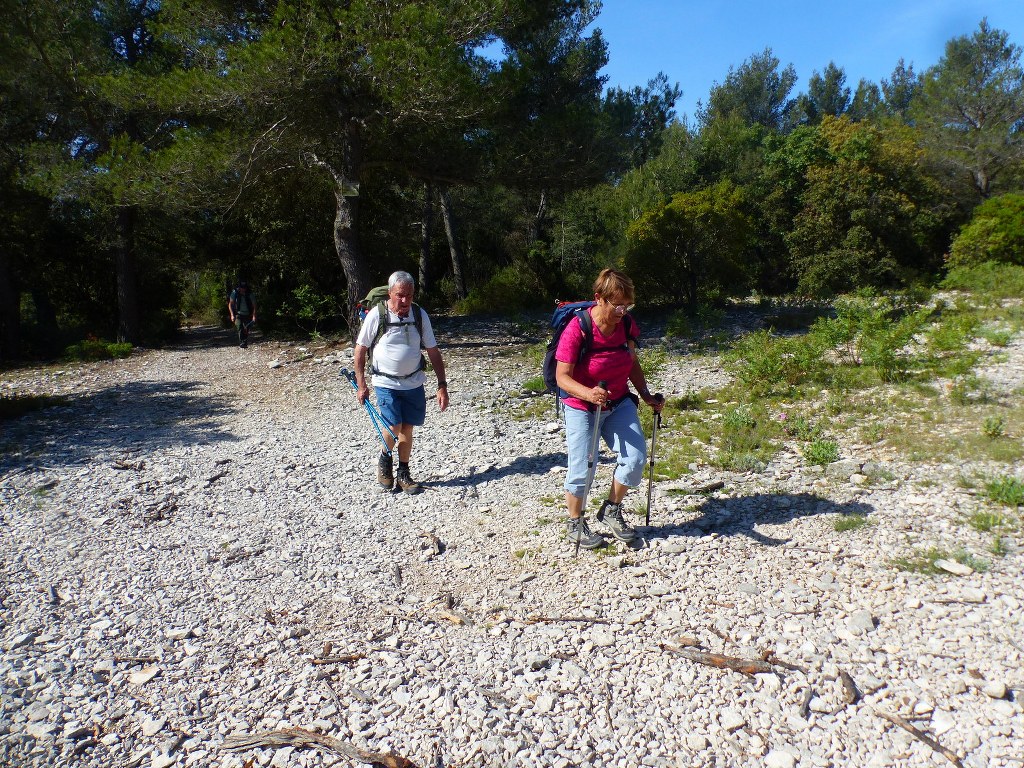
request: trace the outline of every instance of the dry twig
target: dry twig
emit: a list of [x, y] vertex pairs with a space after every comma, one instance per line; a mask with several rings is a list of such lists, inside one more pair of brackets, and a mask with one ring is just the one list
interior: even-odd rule
[[377, 753], [364, 751], [338, 739], [302, 728], [287, 728], [258, 734], [246, 734], [227, 736], [222, 744], [226, 750], [237, 751], [258, 747], [275, 747], [291, 746], [297, 748], [318, 747], [363, 763], [382, 768], [418, 768], [412, 761], [393, 753]]
[[927, 734], [901, 717], [891, 713], [880, 710], [873, 710], [876, 715], [900, 727], [931, 748], [943, 756], [958, 768], [963, 768], [963, 764], [958, 755], [944, 746]]
[[662, 648], [672, 653], [683, 657], [695, 662], [718, 668], [728, 669], [750, 675], [761, 673], [774, 672], [774, 667], [768, 662], [760, 660], [747, 659], [700, 651], [690, 648], [678, 648], [662, 644]]

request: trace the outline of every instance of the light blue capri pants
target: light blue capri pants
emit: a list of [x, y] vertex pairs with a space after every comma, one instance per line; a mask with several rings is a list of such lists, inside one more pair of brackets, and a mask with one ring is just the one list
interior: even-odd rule
[[621, 485], [632, 488], [641, 483], [647, 455], [645, 440], [640, 423], [636, 404], [628, 397], [609, 411], [588, 412], [569, 407], [564, 408], [568, 457], [568, 469], [564, 486], [567, 492], [581, 499], [586, 489], [588, 470], [588, 456], [595, 416], [601, 419], [599, 429], [606, 446], [617, 455], [617, 465], [613, 476]]

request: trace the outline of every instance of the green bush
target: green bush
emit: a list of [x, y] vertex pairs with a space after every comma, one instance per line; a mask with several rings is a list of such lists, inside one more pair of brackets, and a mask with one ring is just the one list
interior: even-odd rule
[[838, 460], [840, 455], [838, 445], [835, 441], [818, 439], [810, 443], [803, 449], [802, 454], [808, 464], [825, 466]]
[[991, 500], [1010, 506], [1017, 506], [1024, 505], [1024, 482], [1012, 476], [1003, 476], [990, 481], [986, 485], [986, 493]]
[[468, 297], [455, 305], [455, 311], [464, 314], [512, 314], [521, 310], [536, 307], [542, 303], [543, 295], [542, 287], [534, 276], [524, 276], [522, 271], [512, 265], [499, 270], [486, 284], [472, 290]]
[[987, 262], [992, 262], [1024, 266], [1024, 193], [1010, 193], [988, 199], [975, 208], [971, 219], [961, 230], [952, 243], [947, 263], [952, 267], [974, 267]]
[[942, 282], [942, 287], [951, 290], [959, 290], [989, 297], [993, 299], [1018, 298], [1024, 294], [1024, 266], [997, 263], [991, 261], [971, 266], [959, 266], [951, 269]]
[[668, 355], [664, 347], [658, 346], [647, 347], [639, 351], [638, 356], [641, 368], [648, 382], [662, 370], [668, 359]]
[[186, 322], [196, 325], [219, 325], [226, 316], [227, 296], [225, 289], [226, 280], [223, 274], [211, 271], [185, 273], [180, 277], [181, 315]]
[[133, 345], [127, 342], [109, 342], [101, 339], [89, 338], [66, 347], [65, 355], [69, 360], [90, 361], [128, 357], [132, 353]]
[[778, 427], [759, 406], [741, 405], [728, 409], [723, 415], [721, 433], [721, 446], [718, 456], [718, 462], [723, 468], [739, 471], [758, 471], [764, 467], [778, 449], [772, 438], [778, 433]]

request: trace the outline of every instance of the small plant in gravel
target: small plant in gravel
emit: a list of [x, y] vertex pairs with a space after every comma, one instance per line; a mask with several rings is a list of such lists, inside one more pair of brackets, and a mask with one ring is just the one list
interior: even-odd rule
[[536, 375], [526, 380], [523, 384], [523, 388], [527, 391], [540, 394], [546, 392], [546, 384], [542, 375]]
[[839, 460], [839, 446], [835, 441], [819, 439], [812, 442], [805, 447], [802, 452], [803, 457], [808, 464], [824, 466]]
[[849, 514], [838, 517], [833, 524], [834, 530], [839, 533], [858, 530], [871, 524], [871, 522], [865, 514]]
[[1013, 476], [1003, 476], [989, 481], [985, 488], [988, 498], [996, 502], [1011, 506], [1019, 506], [1024, 504], [1024, 482]]
[[1006, 428], [1006, 420], [1001, 416], [989, 416], [984, 419], [982, 430], [984, 434], [990, 439], [994, 440], [1005, 436]]
[[721, 420], [721, 445], [717, 459], [717, 463], [724, 468], [739, 471], [760, 471], [772, 457], [777, 449], [773, 439], [779, 432], [778, 424], [770, 419], [762, 407], [750, 405], [737, 405], [726, 410]]
[[1005, 539], [1000, 535], [996, 535], [991, 543], [989, 550], [994, 556], [1001, 557], [1005, 557], [1009, 552], [1009, 547], [1008, 547]]
[[639, 362], [646, 379], [650, 381], [663, 369], [668, 359], [668, 354], [665, 348], [661, 346], [645, 347], [638, 355]]
[[1013, 336], [1012, 332], [1001, 328], [983, 327], [978, 332], [979, 337], [984, 339], [990, 344], [995, 347], [1006, 347], [1009, 343]]
[[980, 532], [990, 532], [1001, 529], [1007, 524], [1007, 519], [999, 513], [983, 511], [979, 511], [974, 513], [968, 518], [968, 522], [971, 527]]
[[935, 574], [943, 572], [935, 563], [940, 560], [951, 560], [967, 566], [978, 572], [986, 571], [988, 567], [987, 563], [975, 557], [962, 548], [951, 552], [932, 547], [924, 550], [916, 549], [909, 556], [893, 558], [891, 564], [899, 570], [927, 574]]

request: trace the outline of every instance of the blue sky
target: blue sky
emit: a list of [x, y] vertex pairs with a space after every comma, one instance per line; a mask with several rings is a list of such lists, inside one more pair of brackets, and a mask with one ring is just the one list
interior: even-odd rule
[[889, 76], [901, 56], [920, 73], [939, 61], [949, 38], [973, 33], [984, 16], [993, 27], [1009, 32], [1011, 42], [1024, 48], [1024, 0], [861, 0], [856, 3], [843, 1], [765, 0], [603, 0], [603, 8], [594, 25], [601, 29], [609, 48], [609, 63], [601, 73], [608, 76], [607, 86], [641, 87], [661, 70], [682, 88], [684, 94], [675, 107], [692, 122], [698, 100], [706, 102], [712, 84], [725, 80], [730, 66], [737, 67], [746, 59], [770, 46], [783, 67], [792, 62], [799, 78], [793, 95], [806, 89], [807, 80], [815, 70], [822, 71], [830, 60], [845, 70], [851, 91], [862, 77], [877, 83]]

